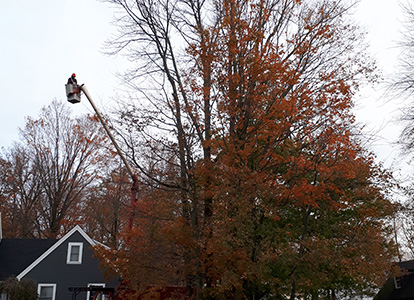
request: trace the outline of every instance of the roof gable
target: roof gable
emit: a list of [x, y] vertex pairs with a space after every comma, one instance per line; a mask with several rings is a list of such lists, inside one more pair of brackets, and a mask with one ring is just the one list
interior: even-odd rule
[[55, 243], [57, 242], [57, 239], [23, 239], [3, 238], [0, 244], [0, 281], [12, 276], [16, 276], [40, 256]]
[[403, 261], [398, 263], [398, 267], [399, 266], [402, 268], [407, 270], [408, 271], [413, 271], [414, 269], [414, 260], [409, 260], [407, 261]]
[[64, 236], [55, 243], [41, 255], [32, 263], [16, 276], [17, 279], [20, 280], [28, 273], [40, 263], [51, 253], [56, 249], [62, 244], [71, 236], [76, 232], [78, 232], [91, 246], [95, 246], [96, 242], [89, 237], [82, 229], [79, 225], [77, 225], [70, 231]]
[[397, 277], [399, 279], [400, 287], [396, 289], [395, 282], [395, 278], [393, 277], [389, 278], [375, 297], [374, 300], [401, 300], [405, 299], [407, 300], [414, 299], [414, 260], [399, 262], [398, 266], [407, 271], [407, 273], [401, 276]]

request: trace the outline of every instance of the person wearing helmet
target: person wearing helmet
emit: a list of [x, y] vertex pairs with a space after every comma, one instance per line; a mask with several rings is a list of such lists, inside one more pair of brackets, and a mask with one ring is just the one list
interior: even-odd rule
[[81, 86], [78, 86], [77, 82], [76, 75], [74, 72], [69, 78], [67, 83], [66, 86], [66, 91], [67, 97], [69, 102], [74, 103], [78, 103], [80, 102], [81, 92]]
[[74, 72], [68, 80], [68, 84], [73, 84], [77, 85], [77, 82], [76, 75]]

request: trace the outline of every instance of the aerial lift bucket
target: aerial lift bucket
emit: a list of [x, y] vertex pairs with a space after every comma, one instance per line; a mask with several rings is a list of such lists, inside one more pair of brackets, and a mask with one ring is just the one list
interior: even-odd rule
[[81, 100], [81, 94], [80, 89], [77, 84], [73, 84], [69, 83], [65, 85], [66, 89], [66, 93], [68, 102], [73, 103], [79, 103]]

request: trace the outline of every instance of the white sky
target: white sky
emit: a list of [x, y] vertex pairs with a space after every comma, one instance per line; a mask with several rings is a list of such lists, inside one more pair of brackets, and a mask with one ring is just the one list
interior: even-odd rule
[[[0, 146], [9, 146], [13, 140], [18, 138], [18, 127], [23, 127], [25, 123], [24, 116], [31, 116], [36, 117], [43, 106], [50, 104], [53, 99], [65, 100], [65, 82], [74, 71], [81, 83], [85, 83], [97, 104], [103, 101], [109, 101], [114, 92], [115, 84], [116, 58], [103, 55], [103, 44], [116, 29], [110, 24], [113, 12], [107, 4], [94, 0], [13, 0], [2, 3], [0, 11], [0, 39], [1, 43], [0, 54], [0, 96]], [[72, 107], [77, 112], [86, 112], [91, 109], [85, 102]]]
[[[398, 174], [398, 170], [403, 170], [400, 172], [408, 172], [407, 160], [401, 158], [400, 151], [395, 145], [401, 131], [401, 127], [398, 123], [398, 119], [404, 106], [403, 102], [397, 99], [391, 99], [384, 97], [384, 84], [375, 86], [368, 86], [363, 89], [356, 102], [356, 113], [357, 121], [367, 125], [367, 132], [377, 134], [376, 139], [372, 145], [372, 148], [378, 156], [378, 160], [384, 163], [385, 167], [393, 167]], [[398, 48], [398, 41], [402, 38], [401, 33], [404, 29], [402, 24], [404, 20], [404, 15], [401, 3], [407, 3], [407, 2], [395, 0], [361, 0], [357, 10], [356, 17], [360, 25], [364, 26], [368, 33], [367, 40], [370, 45], [370, 52], [377, 62], [378, 68], [382, 72], [384, 80], [390, 80], [396, 68], [400, 51]]]
[[[108, 4], [93, 0], [15, 0], [3, 1], [0, 12], [0, 71], [0, 147], [7, 147], [18, 138], [18, 127], [24, 127], [24, 116], [36, 117], [42, 107], [49, 104], [54, 98], [66, 101], [64, 85], [71, 73], [76, 72], [79, 83], [85, 83], [97, 104], [104, 110], [113, 101], [112, 97], [116, 94], [117, 82], [114, 74], [119, 70], [124, 70], [125, 60], [118, 57], [110, 57], [103, 54], [103, 44], [117, 29], [111, 24], [113, 10]], [[367, 28], [372, 54], [377, 58], [379, 67], [383, 69], [385, 74], [392, 72], [398, 52], [395, 46], [403, 17], [397, 0], [361, 0], [356, 16], [359, 23]], [[386, 165], [390, 165], [397, 153], [389, 145], [389, 141], [398, 137], [398, 129], [389, 121], [395, 118], [395, 105], [391, 103], [385, 104], [378, 89], [369, 88], [364, 90], [358, 102], [357, 120], [366, 123], [373, 129], [382, 129], [379, 133], [383, 138], [376, 142], [375, 147], [380, 159], [385, 160]], [[72, 107], [75, 113], [91, 111], [89, 104], [85, 102]]]

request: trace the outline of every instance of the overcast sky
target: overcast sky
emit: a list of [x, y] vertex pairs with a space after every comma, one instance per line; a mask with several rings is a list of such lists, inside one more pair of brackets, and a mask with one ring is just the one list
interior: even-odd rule
[[[59, 100], [65, 100], [65, 84], [72, 73], [76, 72], [81, 82], [86, 84], [96, 103], [103, 101], [110, 101], [110, 96], [114, 94], [116, 65], [117, 59], [103, 54], [103, 44], [116, 29], [111, 25], [113, 11], [107, 4], [94, 0], [15, 0], [11, 1], [3, 1], [0, 13], [0, 37], [1, 43], [0, 54], [0, 87], [1, 98], [0, 121], [0, 146], [7, 146], [18, 137], [18, 127], [23, 127], [25, 123], [24, 116], [31, 116], [36, 117], [42, 107], [49, 104], [55, 98]], [[78, 112], [90, 110], [85, 102], [72, 107]]]
[[[384, 85], [379, 85], [364, 88], [357, 98], [356, 105], [356, 113], [357, 121], [367, 125], [366, 132], [376, 134], [376, 138], [372, 145], [372, 150], [377, 154], [378, 158], [386, 167], [392, 168], [396, 175], [400, 175], [405, 178], [405, 176], [411, 168], [408, 164], [407, 158], [401, 157], [400, 149], [395, 144], [401, 131], [401, 127], [398, 120], [406, 104], [402, 99], [391, 99], [384, 96]], [[383, 75], [383, 79], [388, 80], [395, 74], [398, 63], [398, 57], [401, 51], [398, 47], [398, 43], [402, 38], [404, 15], [401, 3], [406, 3], [413, 0], [361, 0], [357, 10], [356, 17], [359, 23], [366, 28], [368, 33], [367, 40], [370, 45], [370, 52], [377, 62], [378, 67]]]
[[[65, 101], [64, 85], [71, 73], [76, 72], [79, 82], [85, 83], [96, 102], [104, 109], [112, 103], [118, 84], [114, 74], [124, 69], [125, 59], [103, 55], [103, 44], [117, 29], [112, 25], [113, 7], [96, 0], [14, 0], [3, 1], [0, 13], [0, 37], [1, 43], [0, 54], [0, 92], [1, 96], [0, 121], [0, 147], [7, 147], [18, 138], [18, 127], [23, 127], [25, 116], [36, 117], [42, 107], [49, 104], [54, 98]], [[402, 13], [398, 0], [361, 0], [356, 15], [359, 24], [368, 30], [368, 40], [371, 46], [371, 51], [385, 75], [390, 74], [395, 67], [398, 51], [395, 47], [401, 29]], [[359, 121], [365, 123], [374, 130], [381, 129], [375, 148], [381, 160], [391, 164], [396, 155], [395, 150], [388, 144], [399, 135], [392, 121], [396, 116], [396, 105], [380, 99], [381, 93], [378, 87], [364, 89], [358, 99], [356, 115]], [[75, 113], [91, 111], [90, 106], [84, 102], [72, 107]]]

